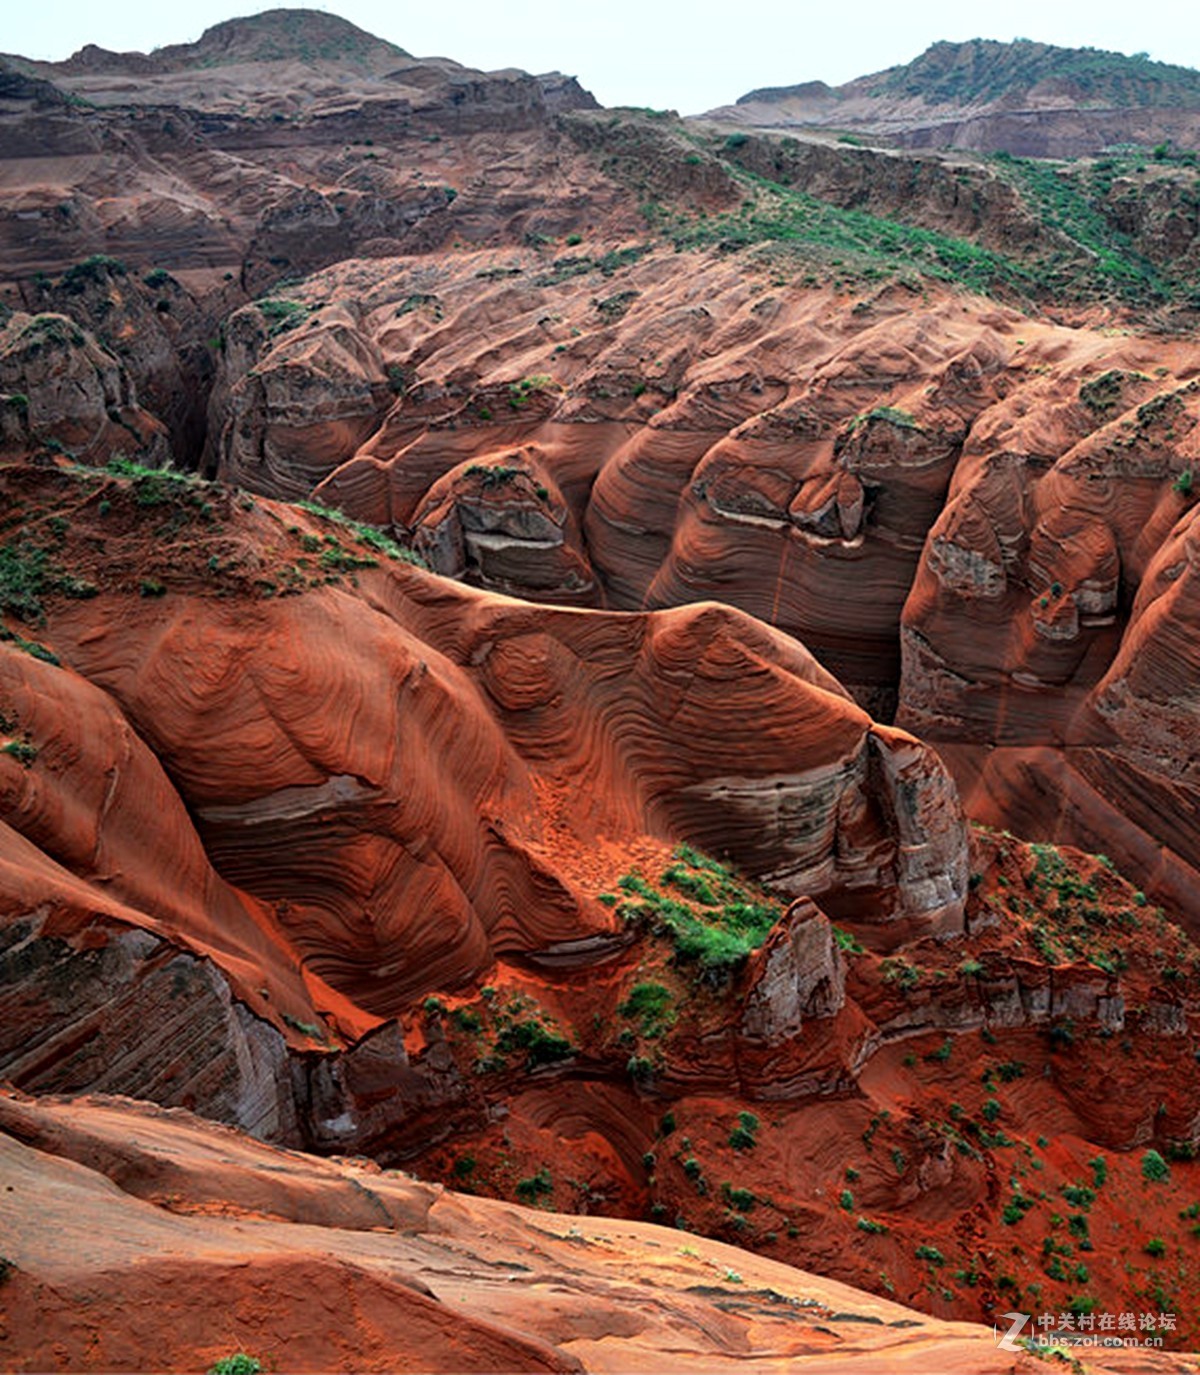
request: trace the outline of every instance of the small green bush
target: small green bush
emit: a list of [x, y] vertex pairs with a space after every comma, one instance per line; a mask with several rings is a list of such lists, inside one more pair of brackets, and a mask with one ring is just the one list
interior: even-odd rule
[[738, 1124], [731, 1132], [729, 1138], [729, 1144], [733, 1149], [741, 1151], [753, 1149], [757, 1144], [756, 1133], [760, 1124], [757, 1116], [751, 1112], [743, 1111], [738, 1113]]
[[209, 1368], [208, 1375], [258, 1375], [262, 1368], [262, 1364], [258, 1359], [243, 1352], [238, 1352], [233, 1355], [221, 1358]]
[[526, 1068], [532, 1068], [571, 1057], [576, 1051], [569, 1040], [549, 1030], [536, 1020], [517, 1023], [503, 1031], [497, 1039], [497, 1049], [504, 1053], [520, 1048], [527, 1052]]
[[1143, 1177], [1150, 1182], [1161, 1182], [1170, 1177], [1170, 1168], [1160, 1153], [1153, 1149], [1148, 1149], [1142, 1157], [1141, 1168]]
[[516, 1187], [517, 1196], [523, 1201], [533, 1203], [537, 1201], [542, 1197], [553, 1193], [553, 1183], [549, 1170], [543, 1165], [533, 1176], [518, 1180]]
[[880, 1235], [885, 1234], [890, 1230], [886, 1224], [864, 1217], [859, 1217], [856, 1222], [857, 1229], [866, 1233], [874, 1235]]
[[652, 1036], [674, 1020], [671, 1010], [672, 996], [668, 988], [656, 982], [643, 982], [634, 985], [625, 1001], [618, 1006], [620, 1016], [641, 1019], [643, 1035]]
[[640, 1083], [644, 1083], [652, 1078], [654, 1073], [654, 1064], [652, 1060], [646, 1057], [634, 1055], [627, 1062], [626, 1069], [631, 1078]]
[[1084, 1185], [1076, 1184], [1064, 1186], [1061, 1190], [1063, 1198], [1074, 1207], [1088, 1210], [1095, 1200], [1096, 1195], [1094, 1190]]
[[747, 1213], [752, 1210], [756, 1202], [756, 1198], [752, 1191], [741, 1188], [734, 1188], [727, 1183], [722, 1186], [722, 1195], [730, 1207], [741, 1213]]

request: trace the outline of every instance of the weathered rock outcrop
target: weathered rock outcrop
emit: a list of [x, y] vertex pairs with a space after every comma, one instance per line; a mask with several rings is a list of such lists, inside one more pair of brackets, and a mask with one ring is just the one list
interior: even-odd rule
[[843, 1007], [845, 993], [845, 968], [829, 921], [809, 898], [796, 902], [756, 956], [748, 976], [749, 988], [740, 1030], [747, 1038], [777, 1045], [796, 1036], [808, 1020], [832, 1017]]
[[60, 452], [67, 448], [84, 461], [104, 461], [119, 451], [156, 465], [169, 457], [167, 434], [161, 422], [139, 406], [133, 384], [119, 360], [68, 317], [50, 312], [32, 316], [19, 312], [7, 315], [0, 324], [0, 452], [23, 454], [49, 445]]

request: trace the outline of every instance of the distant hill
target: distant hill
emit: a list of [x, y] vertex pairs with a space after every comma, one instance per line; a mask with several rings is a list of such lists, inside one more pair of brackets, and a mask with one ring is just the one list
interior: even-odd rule
[[963, 43], [937, 42], [912, 62], [851, 84], [878, 95], [918, 96], [929, 104], [967, 104], [996, 101], [1022, 93], [1032, 100], [1061, 98], [1068, 102], [1086, 102], [1133, 107], [1200, 106], [1200, 73], [1195, 69], [1154, 61], [1145, 54], [1130, 55], [1090, 48], [1063, 48], [1022, 39], [1007, 43], [978, 39]]
[[1092, 48], [1063, 48], [1022, 39], [1009, 43], [978, 39], [960, 43], [937, 42], [911, 62], [833, 88], [820, 81], [750, 91], [733, 105], [710, 113], [725, 120], [762, 127], [829, 127], [908, 147], [952, 147], [1035, 156], [1078, 157], [1120, 144], [1156, 145], [1166, 141], [1186, 150], [1200, 147], [1200, 73], [1194, 69]]
[[419, 58], [333, 14], [302, 8], [280, 8], [224, 21], [206, 29], [197, 41], [161, 47], [151, 52], [115, 52], [89, 43], [62, 62], [43, 62], [0, 52], [0, 99], [38, 99], [44, 104], [72, 103], [78, 108], [175, 107], [223, 117], [265, 117], [276, 122], [299, 118], [341, 117], [362, 101], [402, 103], [423, 110], [444, 102], [459, 111], [459, 122], [478, 107], [488, 108], [484, 124], [500, 119], [498, 105], [512, 105], [511, 119], [597, 106], [595, 100], [571, 77], [550, 73], [534, 76], [513, 69], [484, 74], [445, 57]]
[[307, 9], [273, 9], [257, 15], [223, 21], [207, 29], [198, 41], [167, 46], [148, 54], [111, 52], [91, 43], [61, 64], [52, 64], [62, 73], [97, 71], [143, 74], [179, 72], [261, 62], [295, 61], [304, 62], [370, 63], [408, 57], [404, 49], [378, 38], [335, 15]]

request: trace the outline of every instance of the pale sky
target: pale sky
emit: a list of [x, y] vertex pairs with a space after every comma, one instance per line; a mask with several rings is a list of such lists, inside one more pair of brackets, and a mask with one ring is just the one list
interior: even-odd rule
[[[908, 61], [937, 39], [1025, 37], [1066, 46], [1097, 46], [1200, 68], [1200, 10], [1194, 0], [1161, 0], [1150, 8], [1107, 0], [1012, 0], [983, 8], [956, 0], [861, 0], [840, 4], [826, 0], [693, 0], [689, 4], [631, 0], [541, 0], [462, 0], [406, 6], [381, 0], [337, 0], [308, 6], [336, 13], [419, 56], [444, 55], [477, 68], [519, 67], [534, 73], [556, 69], [576, 76], [605, 105], [643, 105], [694, 113], [731, 101], [752, 88], [822, 79], [832, 84]], [[211, 23], [271, 7], [269, 0], [194, 0], [188, 5], [165, 5], [144, 0], [57, 0], [39, 4], [5, 0], [0, 49], [31, 57], [60, 60], [90, 41], [115, 50], [142, 50], [194, 39]]]

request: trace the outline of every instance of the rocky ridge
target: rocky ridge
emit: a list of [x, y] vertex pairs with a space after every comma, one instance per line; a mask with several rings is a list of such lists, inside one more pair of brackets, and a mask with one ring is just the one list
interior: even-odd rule
[[1136, 144], [1149, 148], [1166, 142], [1195, 151], [1200, 144], [1200, 74], [1190, 68], [1092, 48], [1069, 49], [1018, 38], [1010, 43], [976, 39], [965, 42], [937, 42], [909, 63], [832, 87], [820, 81], [752, 91], [710, 114], [725, 121], [780, 128], [803, 127], [850, 131], [906, 148], [958, 148], [1042, 158], [1068, 158], [1092, 155], [1114, 146]]

